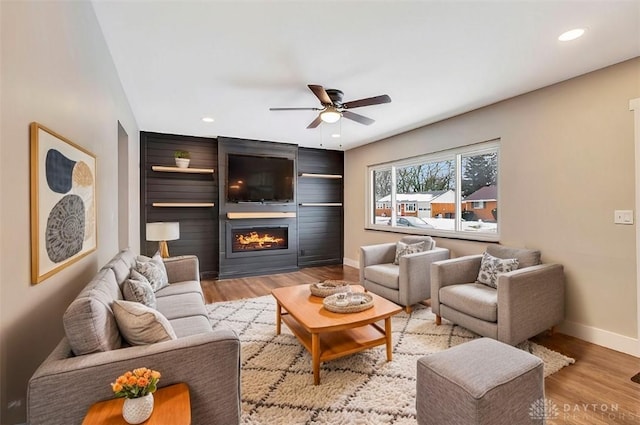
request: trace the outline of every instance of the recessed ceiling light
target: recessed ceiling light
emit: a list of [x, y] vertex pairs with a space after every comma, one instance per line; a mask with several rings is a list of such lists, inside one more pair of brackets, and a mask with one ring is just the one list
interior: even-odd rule
[[558, 37], [558, 40], [563, 41], [569, 41], [574, 40], [580, 37], [584, 34], [585, 30], [581, 28], [577, 28], [565, 32]]
[[202, 120], [203, 122], [210, 123], [214, 122], [214, 118], [210, 117], [203, 117]]

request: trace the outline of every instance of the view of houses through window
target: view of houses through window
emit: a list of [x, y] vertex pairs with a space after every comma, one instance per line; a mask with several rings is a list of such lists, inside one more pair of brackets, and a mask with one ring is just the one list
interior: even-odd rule
[[370, 179], [371, 195], [369, 204], [373, 207], [371, 211], [369, 227], [389, 226], [394, 227], [437, 230], [434, 234], [441, 232], [484, 233], [498, 235], [498, 159], [499, 145], [497, 141], [493, 141], [446, 152], [370, 167]]

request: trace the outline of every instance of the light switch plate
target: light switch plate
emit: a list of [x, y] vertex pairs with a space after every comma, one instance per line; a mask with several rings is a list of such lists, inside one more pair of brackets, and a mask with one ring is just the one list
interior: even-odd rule
[[614, 213], [614, 223], [617, 224], [623, 224], [632, 225], [634, 221], [633, 216], [633, 211], [631, 210], [615, 210]]

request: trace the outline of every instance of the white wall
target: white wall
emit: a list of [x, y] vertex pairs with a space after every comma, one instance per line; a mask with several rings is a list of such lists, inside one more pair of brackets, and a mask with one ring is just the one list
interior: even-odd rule
[[[401, 235], [364, 230], [366, 169], [368, 165], [493, 139], [501, 138], [499, 194], [500, 196], [501, 244], [541, 249], [544, 262], [558, 262], [565, 266], [567, 281], [566, 320], [563, 331], [618, 350], [640, 355], [637, 333], [636, 258], [635, 227], [613, 224], [614, 209], [635, 209], [634, 168], [634, 136], [633, 115], [629, 110], [629, 100], [640, 96], [640, 58], [632, 60], [431, 125], [345, 152], [345, 263], [357, 264], [360, 245], [398, 240]], [[438, 245], [450, 248], [455, 256], [483, 252], [485, 243], [440, 238]]]
[[[98, 269], [118, 251], [118, 155], [118, 120], [129, 135], [129, 158], [130, 194], [129, 240], [132, 248], [139, 250], [139, 228], [138, 127], [122, 88], [90, 2], [1, 1], [0, 6], [2, 51], [0, 69], [1, 116], [0, 143], [0, 253], [1, 375], [1, 424], [12, 424], [24, 421], [25, 393], [28, 378], [63, 336], [62, 314], [70, 302]], [[30, 283], [29, 124], [34, 120], [89, 150], [97, 156], [97, 196], [98, 250], [36, 286]], [[8, 404], [14, 401], [21, 405], [8, 409]]]

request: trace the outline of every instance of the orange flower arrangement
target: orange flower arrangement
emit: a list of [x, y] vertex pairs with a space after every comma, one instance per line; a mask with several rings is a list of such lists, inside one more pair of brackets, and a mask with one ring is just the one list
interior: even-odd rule
[[133, 398], [143, 397], [156, 391], [158, 382], [161, 376], [160, 372], [145, 368], [139, 368], [132, 371], [128, 371], [116, 379], [116, 382], [110, 384], [114, 392], [116, 397]]

